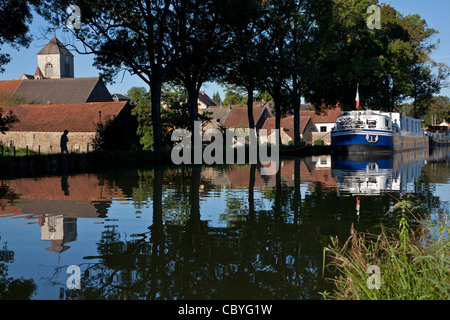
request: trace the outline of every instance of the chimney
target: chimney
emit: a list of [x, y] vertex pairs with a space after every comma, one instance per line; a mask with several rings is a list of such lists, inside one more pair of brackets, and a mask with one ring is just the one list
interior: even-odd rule
[[200, 91], [200, 93], [201, 95], [205, 95], [205, 91]]

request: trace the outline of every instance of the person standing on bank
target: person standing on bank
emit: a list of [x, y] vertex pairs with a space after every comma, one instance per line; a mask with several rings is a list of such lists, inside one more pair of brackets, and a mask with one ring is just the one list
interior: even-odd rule
[[60, 143], [61, 151], [62, 154], [66, 153], [67, 154], [68, 152], [67, 143], [69, 140], [67, 136], [69, 132], [68, 130], [65, 130], [61, 137]]

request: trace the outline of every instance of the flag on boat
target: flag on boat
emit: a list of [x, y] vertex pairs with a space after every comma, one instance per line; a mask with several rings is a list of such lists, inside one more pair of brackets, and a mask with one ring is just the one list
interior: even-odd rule
[[356, 102], [356, 109], [359, 110], [360, 103], [359, 92], [359, 83], [357, 87], [356, 100], [355, 98]]

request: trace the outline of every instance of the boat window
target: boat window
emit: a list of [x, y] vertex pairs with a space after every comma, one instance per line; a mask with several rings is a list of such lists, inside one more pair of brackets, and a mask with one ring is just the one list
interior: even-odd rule
[[367, 124], [369, 128], [376, 128], [377, 124], [377, 121], [375, 120], [367, 120]]
[[363, 121], [356, 121], [355, 124], [355, 128], [363, 128], [364, 126], [364, 125]]
[[388, 119], [385, 119], [385, 126], [388, 127], [389, 127], [390, 123]]

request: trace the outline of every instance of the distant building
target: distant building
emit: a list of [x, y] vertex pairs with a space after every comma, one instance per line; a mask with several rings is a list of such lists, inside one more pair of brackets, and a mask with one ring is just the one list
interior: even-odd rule
[[344, 113], [339, 107], [332, 109], [325, 109], [318, 113], [314, 110], [305, 110], [300, 111], [300, 117], [311, 117], [316, 126], [318, 132], [326, 133], [332, 131], [332, 129], [336, 124], [337, 117]]
[[5, 113], [11, 111], [15, 114], [20, 121], [4, 134], [0, 134], [0, 144], [18, 148], [28, 148], [29, 150], [38, 151], [45, 153], [60, 153], [60, 138], [63, 131], [68, 129], [69, 133], [68, 137], [69, 139], [68, 147], [70, 152], [84, 152], [93, 150], [92, 141], [96, 136], [97, 123], [102, 122], [108, 119], [114, 119], [118, 125], [124, 137], [130, 137], [133, 128], [131, 116], [131, 106], [126, 102], [104, 102], [69, 104], [24, 104], [16, 107], [8, 108], [3, 108]]
[[300, 117], [310, 117], [314, 123], [316, 127], [317, 131], [312, 133], [312, 142], [319, 140], [323, 141], [325, 145], [331, 145], [331, 130], [335, 127], [337, 118], [340, 115], [344, 112], [338, 107], [332, 109], [325, 109], [318, 113], [314, 110], [308, 110], [302, 108], [300, 112]]
[[126, 101], [131, 102], [131, 97], [130, 99], [127, 95], [115, 93], [112, 95], [112, 99], [117, 102], [120, 101]]
[[225, 128], [225, 123], [230, 113], [232, 108], [228, 106], [211, 106], [206, 109], [202, 110], [205, 114], [210, 120], [203, 124], [203, 128], [204, 130], [213, 129], [217, 129], [224, 130]]
[[212, 106], [217, 106], [217, 103], [210, 98], [204, 91], [200, 91], [199, 94], [198, 100], [199, 108], [203, 110], [208, 108]]
[[[249, 127], [248, 118], [248, 110], [247, 106], [229, 106], [231, 110], [224, 124], [227, 129], [237, 131], [248, 132]], [[255, 129], [261, 129], [266, 121], [266, 119], [273, 117], [272, 113], [271, 113], [267, 107], [263, 106], [264, 107], [253, 107], [253, 114], [255, 126]]]
[[[37, 69], [33, 76], [25, 74], [18, 80], [0, 81], [0, 106], [3, 110], [3, 114], [11, 111], [19, 120], [6, 134], [0, 135], [0, 143], [4, 145], [44, 152], [59, 152], [59, 140], [63, 130], [69, 130], [69, 151], [85, 152], [92, 149], [92, 140], [95, 136], [98, 122], [110, 119], [119, 125], [115, 127], [128, 137], [134, 128], [131, 113], [130, 99], [122, 95], [117, 94], [111, 95], [103, 81], [98, 77], [74, 78], [74, 57], [55, 36], [37, 55]], [[21, 105], [15, 105], [5, 102], [10, 98]]]
[[22, 75], [21, 79], [51, 79], [74, 78], [74, 56], [55, 36], [37, 55], [37, 59], [38, 65], [36, 70], [34, 76], [26, 74]]
[[112, 102], [113, 100], [106, 86], [99, 77], [89, 77], [85, 78], [73, 78], [32, 80], [28, 79], [22, 80], [4, 81], [0, 81], [0, 92], [5, 92], [21, 100], [26, 104], [53, 104], [76, 103], [101, 102]]
[[[280, 130], [281, 144], [288, 145], [290, 141], [295, 139], [294, 132], [294, 116], [290, 116], [280, 119]], [[300, 117], [300, 139], [304, 140], [307, 142], [312, 142], [313, 138], [312, 134], [317, 131], [316, 127], [311, 117]], [[267, 130], [268, 142], [272, 141], [273, 130], [276, 128], [275, 123], [276, 118], [268, 118], [262, 128]]]

